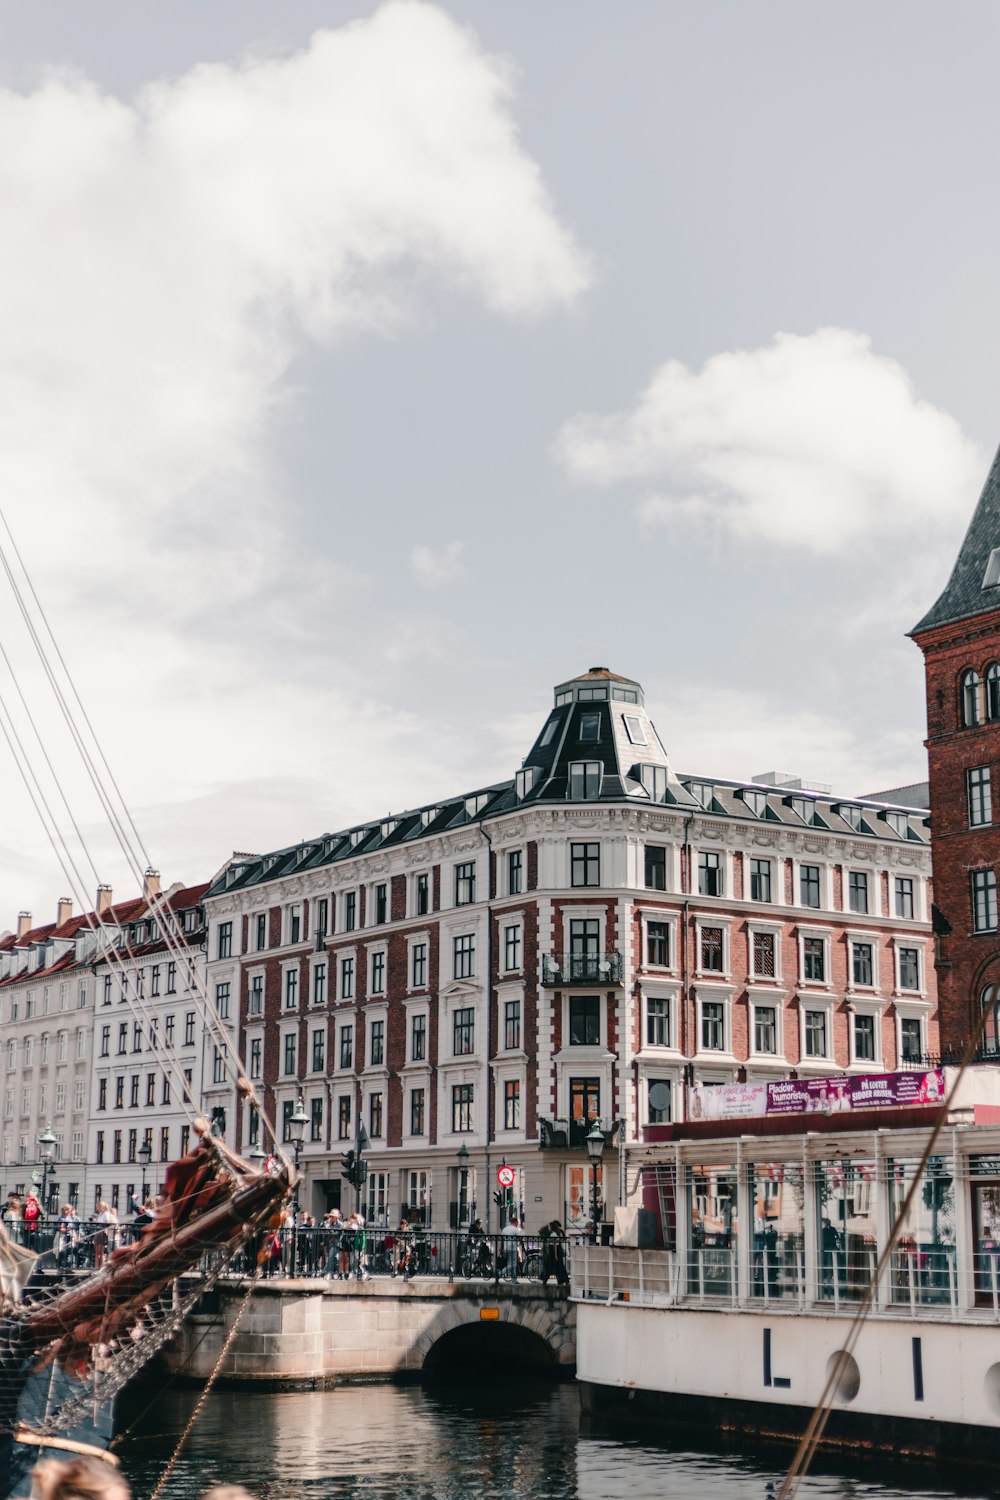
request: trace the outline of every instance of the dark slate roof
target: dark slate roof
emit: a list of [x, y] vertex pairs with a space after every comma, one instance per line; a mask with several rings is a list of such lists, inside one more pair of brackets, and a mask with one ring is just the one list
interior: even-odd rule
[[1000, 545], [1000, 450], [997, 451], [946, 588], [932, 607], [912, 630], [911, 635], [1000, 608], [1000, 585], [983, 589], [983, 580], [991, 551]]

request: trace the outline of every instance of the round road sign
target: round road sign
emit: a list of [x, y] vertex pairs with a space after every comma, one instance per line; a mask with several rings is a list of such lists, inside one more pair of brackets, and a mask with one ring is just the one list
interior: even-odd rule
[[501, 1166], [497, 1171], [497, 1180], [500, 1186], [504, 1188], [509, 1188], [513, 1187], [515, 1180], [515, 1170], [509, 1166]]

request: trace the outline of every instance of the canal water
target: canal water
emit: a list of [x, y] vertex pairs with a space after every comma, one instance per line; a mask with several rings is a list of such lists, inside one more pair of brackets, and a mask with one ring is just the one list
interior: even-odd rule
[[[360, 1500], [607, 1500], [766, 1500], [780, 1485], [788, 1455], [777, 1449], [754, 1455], [690, 1450], [679, 1443], [596, 1429], [582, 1422], [574, 1386], [531, 1386], [516, 1377], [497, 1385], [471, 1384], [460, 1391], [412, 1386], [352, 1386], [326, 1392], [291, 1393], [215, 1392], [209, 1399], [161, 1500], [193, 1500], [213, 1483], [242, 1483], [260, 1500], [322, 1500], [355, 1496]], [[993, 1500], [1000, 1495], [1000, 1477], [946, 1473], [827, 1458], [799, 1489], [802, 1500], [941, 1500], [957, 1496]], [[177, 1389], [158, 1395], [139, 1392], [125, 1418], [133, 1424], [119, 1451], [136, 1500], [148, 1498], [193, 1408], [196, 1392]]]

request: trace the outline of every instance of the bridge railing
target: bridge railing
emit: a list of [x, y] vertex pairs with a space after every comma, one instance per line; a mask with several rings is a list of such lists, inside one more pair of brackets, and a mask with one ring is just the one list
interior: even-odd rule
[[363, 1233], [314, 1227], [284, 1228], [277, 1233], [259, 1236], [234, 1260], [233, 1274], [247, 1274], [260, 1263], [266, 1276], [288, 1279], [367, 1279], [373, 1277], [408, 1278], [426, 1276], [497, 1281], [514, 1280], [568, 1282], [574, 1246], [572, 1240], [546, 1241], [537, 1236], [505, 1234], [471, 1236], [464, 1233], [365, 1227]]

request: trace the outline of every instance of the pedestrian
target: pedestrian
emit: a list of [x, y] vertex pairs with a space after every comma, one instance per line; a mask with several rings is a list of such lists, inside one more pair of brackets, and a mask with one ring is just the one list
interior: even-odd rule
[[354, 1248], [356, 1269], [356, 1276], [359, 1281], [369, 1279], [369, 1274], [367, 1270], [365, 1219], [362, 1214], [356, 1213], [355, 1220]]
[[20, 1243], [22, 1239], [23, 1221], [23, 1213], [21, 1200], [17, 1194], [12, 1191], [8, 1195], [0, 1216], [9, 1238], [16, 1243]]
[[42, 1215], [41, 1205], [34, 1190], [29, 1190], [25, 1197], [22, 1217], [26, 1244], [31, 1246], [35, 1243]]
[[323, 1272], [324, 1278], [328, 1280], [339, 1279], [339, 1264], [340, 1242], [342, 1227], [342, 1216], [339, 1209], [332, 1209], [324, 1217], [323, 1226], [326, 1234], [327, 1254]]
[[541, 1232], [543, 1247], [543, 1266], [542, 1285], [546, 1284], [550, 1276], [554, 1277], [558, 1285], [566, 1285], [569, 1279], [565, 1261], [566, 1236], [560, 1222], [556, 1219], [545, 1225]]
[[339, 1275], [342, 1280], [350, 1280], [352, 1254], [356, 1229], [356, 1215], [352, 1212], [342, 1226], [340, 1236], [339, 1261]]
[[59, 1264], [63, 1269], [76, 1265], [76, 1251], [80, 1240], [81, 1222], [72, 1204], [63, 1204], [57, 1229], [55, 1245]]
[[95, 1269], [99, 1269], [103, 1264], [109, 1249], [113, 1249], [113, 1227], [117, 1221], [117, 1217], [107, 1201], [102, 1199], [96, 1203], [94, 1222], [97, 1227], [93, 1240]]
[[523, 1262], [523, 1249], [520, 1241], [523, 1237], [523, 1232], [516, 1215], [512, 1215], [510, 1219], [501, 1231], [501, 1237], [505, 1242], [502, 1263], [504, 1268], [508, 1269], [511, 1279], [516, 1281], [519, 1269]]

